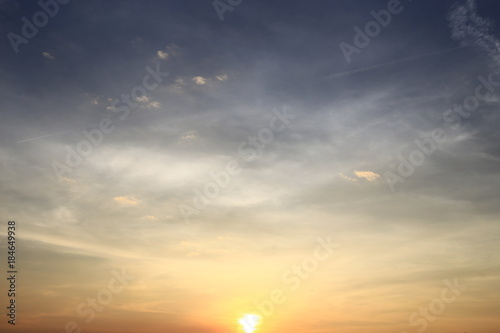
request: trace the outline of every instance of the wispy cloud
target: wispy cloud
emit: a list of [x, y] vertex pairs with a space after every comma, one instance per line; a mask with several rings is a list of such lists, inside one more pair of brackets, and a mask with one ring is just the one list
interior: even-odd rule
[[115, 197], [114, 200], [119, 203], [127, 205], [134, 206], [138, 204], [139, 202], [139, 200], [138, 200], [132, 196], [121, 196], [119, 197]]
[[205, 85], [207, 83], [207, 79], [201, 76], [197, 76], [192, 79], [196, 84], [201, 85]]
[[423, 58], [441, 54], [459, 49], [465, 47], [463, 46], [459, 47], [446, 49], [408, 57], [398, 59], [370, 66], [363, 67], [348, 71], [338, 73], [326, 76], [325, 79], [330, 79], [337, 78], [353, 74], [374, 70], [403, 63]]
[[42, 54], [44, 58], [52, 60], [54, 59], [54, 56], [48, 52], [43, 52]]
[[369, 181], [373, 181], [377, 180], [380, 176], [380, 175], [374, 172], [370, 171], [354, 171], [354, 173], [358, 178], [362, 178]]
[[454, 9], [450, 11], [448, 17], [453, 39], [459, 41], [462, 46], [477, 46], [484, 50], [490, 56], [494, 59], [497, 65], [500, 65], [500, 41], [492, 34], [493, 22], [490, 20], [479, 16], [477, 12], [477, 6], [475, 0], [467, 0], [464, 5], [456, 5]]
[[168, 57], [168, 53], [162, 50], [160, 50], [158, 51], [157, 52], [158, 59], [159, 58], [163, 60], [166, 60]]

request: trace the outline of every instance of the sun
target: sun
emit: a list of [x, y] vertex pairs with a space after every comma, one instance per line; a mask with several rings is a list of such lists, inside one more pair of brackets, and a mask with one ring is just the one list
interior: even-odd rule
[[261, 323], [261, 319], [262, 319], [259, 315], [251, 314], [246, 314], [238, 321], [241, 326], [242, 330], [246, 333], [250, 333], [254, 332]]

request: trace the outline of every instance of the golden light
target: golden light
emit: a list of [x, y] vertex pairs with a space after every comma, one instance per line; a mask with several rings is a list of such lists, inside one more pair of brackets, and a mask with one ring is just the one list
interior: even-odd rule
[[254, 332], [261, 323], [261, 318], [259, 315], [251, 314], [246, 314], [238, 321], [241, 326], [241, 327], [245, 333], [250, 333]]

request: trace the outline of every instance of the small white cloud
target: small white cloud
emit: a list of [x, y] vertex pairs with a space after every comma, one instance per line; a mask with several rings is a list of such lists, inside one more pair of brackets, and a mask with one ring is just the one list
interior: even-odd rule
[[180, 137], [181, 141], [191, 141], [197, 139], [197, 136], [195, 131], [190, 131], [185, 133]]
[[227, 80], [228, 77], [226, 73], [219, 75], [216, 76], [216, 77], [219, 81], [223, 81]]
[[131, 196], [123, 196], [119, 197], [115, 197], [114, 200], [117, 202], [122, 204], [134, 206], [138, 204], [139, 202], [138, 200]]
[[148, 100], [150, 100], [148, 96], [144, 95], [144, 96], [137, 97], [136, 99], [137, 101], [146, 103], [150, 101]]
[[157, 57], [162, 60], [166, 60], [172, 57], [175, 58], [181, 56], [180, 47], [174, 44], [172, 44], [167, 46], [162, 50], [158, 50], [156, 53]]
[[373, 181], [377, 180], [380, 176], [380, 175], [371, 171], [354, 171], [354, 173], [358, 178], [362, 178], [367, 180], [369, 181]]
[[43, 57], [44, 57], [48, 59], [52, 59], [50, 60], [54, 59], [54, 56], [48, 52], [44, 52], [42, 53]]
[[345, 179], [349, 181], [356, 182], [357, 180], [357, 179], [347, 176], [342, 173], [339, 173], [340, 176]]
[[205, 85], [207, 82], [207, 80], [201, 76], [197, 76], [192, 79], [196, 84], [201, 85]]
[[168, 58], [169, 54], [166, 52], [162, 50], [158, 50], [157, 53], [158, 58], [162, 59], [163, 60], [169, 59]]
[[148, 103], [147, 107], [150, 108], [156, 108], [156, 109], [160, 107], [162, 105], [159, 102], [155, 101]]

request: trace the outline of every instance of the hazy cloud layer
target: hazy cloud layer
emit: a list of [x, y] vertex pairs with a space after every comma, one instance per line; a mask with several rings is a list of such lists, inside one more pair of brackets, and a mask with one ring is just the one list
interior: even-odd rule
[[[458, 277], [468, 288], [427, 331], [457, 330], [493, 333], [498, 324], [498, 239], [500, 155], [498, 106], [500, 93], [498, 22], [500, 7], [496, 1], [400, 1], [405, 8], [348, 64], [338, 44], [354, 43], [355, 29], [374, 19], [369, 12], [387, 9], [387, 1], [245, 1], [220, 20], [211, 2], [183, 1], [73, 1], [61, 6], [57, 15], [15, 53], [6, 37], [0, 52], [1, 147], [0, 154], [3, 218], [19, 222], [23, 315], [19, 332], [63, 331], [65, 322], [74, 320], [87, 332], [123, 331], [222, 332], [236, 329], [235, 323], [242, 314], [256, 312], [254, 301], [268, 297], [273, 288], [290, 289], [281, 279], [284, 272], [313, 254], [316, 237], [329, 235], [342, 246], [289, 297], [262, 328], [269, 332], [340, 331], [347, 332], [414, 332], [407, 318], [441, 292], [443, 280]], [[106, 286], [113, 270], [124, 268], [136, 278], [88, 325], [76, 312], [77, 306]], [[23, 15], [31, 19], [40, 8], [36, 2], [1, 1], [2, 34], [21, 33]], [[193, 201], [234, 160], [240, 171], [200, 210]], [[420, 147], [416, 140], [434, 148], [408, 177], [397, 171]], [[463, 117], [455, 106], [475, 95], [478, 88], [488, 97], [479, 100], [474, 111]], [[182, 215], [181, 204], [197, 208], [188, 224]], [[429, 143], [436, 128], [444, 132], [442, 143]], [[386, 173], [401, 177], [391, 192]], [[276, 113], [294, 115], [287, 120], [274, 120]], [[461, 123], [445, 120], [449, 109]]]

